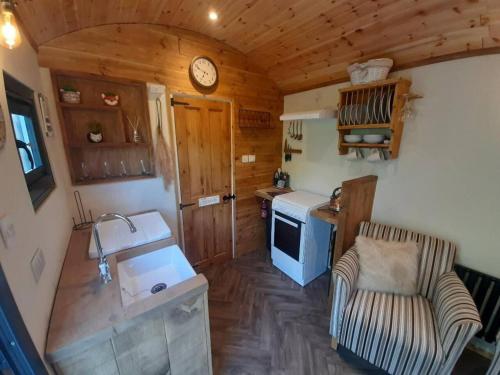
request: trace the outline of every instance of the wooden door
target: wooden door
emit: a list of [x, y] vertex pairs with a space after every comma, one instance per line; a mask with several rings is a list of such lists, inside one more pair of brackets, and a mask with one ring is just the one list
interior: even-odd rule
[[[193, 266], [202, 266], [232, 258], [232, 199], [227, 199], [231, 194], [231, 138], [230, 107], [229, 103], [176, 96], [174, 108], [177, 149], [180, 180], [181, 204], [184, 240], [184, 252]], [[203, 205], [200, 199], [212, 197], [219, 203]]]

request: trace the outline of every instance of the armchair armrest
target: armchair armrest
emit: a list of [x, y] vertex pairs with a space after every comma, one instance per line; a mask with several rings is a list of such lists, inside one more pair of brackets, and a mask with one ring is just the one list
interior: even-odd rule
[[343, 255], [334, 267], [332, 277], [334, 285], [333, 299], [333, 303], [331, 315], [330, 329], [330, 333], [334, 340], [339, 336], [340, 332], [341, 323], [345, 307], [350, 298], [352, 293], [356, 288], [356, 283], [359, 271], [359, 263], [358, 256], [354, 247], [352, 247]]
[[469, 340], [482, 328], [480, 317], [476, 306], [470, 294], [455, 272], [449, 272], [441, 275], [436, 286], [436, 292], [432, 301], [435, 311], [438, 331], [445, 357], [445, 361], [442, 368], [442, 372], [447, 374], [451, 372], [455, 364]]

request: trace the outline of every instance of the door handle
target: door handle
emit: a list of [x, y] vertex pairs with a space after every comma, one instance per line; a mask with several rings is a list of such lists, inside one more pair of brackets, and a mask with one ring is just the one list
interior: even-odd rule
[[180, 203], [179, 205], [179, 209], [182, 210], [183, 208], [192, 206], [196, 204], [197, 203], [192, 203], [184, 204]]

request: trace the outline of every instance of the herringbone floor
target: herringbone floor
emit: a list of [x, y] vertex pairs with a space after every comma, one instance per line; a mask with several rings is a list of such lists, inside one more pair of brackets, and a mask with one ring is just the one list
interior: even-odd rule
[[[217, 265], [203, 271], [209, 281], [209, 306], [214, 374], [255, 375], [259, 374], [285, 375], [360, 374], [367, 373], [356, 368], [352, 361], [342, 359], [330, 346], [329, 325], [329, 307], [327, 303], [328, 275], [324, 275], [302, 288], [273, 266], [267, 252], [254, 252], [222, 265]], [[474, 362], [474, 368], [469, 368], [469, 364], [460, 364], [454, 373], [479, 375], [476, 357], [483, 358], [471, 353], [474, 357], [467, 359]], [[483, 359], [480, 368], [484, 371], [487, 361]]]

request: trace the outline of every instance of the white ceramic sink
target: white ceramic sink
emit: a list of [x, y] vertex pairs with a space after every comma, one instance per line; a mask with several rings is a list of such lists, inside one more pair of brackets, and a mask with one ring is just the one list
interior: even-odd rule
[[[136, 233], [131, 233], [126, 223], [118, 219], [102, 222], [99, 227], [99, 233], [104, 255], [108, 255], [123, 250], [161, 240], [172, 236], [172, 232], [158, 210], [130, 216], [127, 217], [133, 222], [137, 229]], [[89, 245], [89, 258], [97, 258], [98, 255], [93, 234]]]
[[177, 245], [173, 245], [119, 262], [117, 263], [118, 275], [123, 305], [126, 306], [173, 286], [192, 277], [196, 276], [196, 274], [181, 250]]

